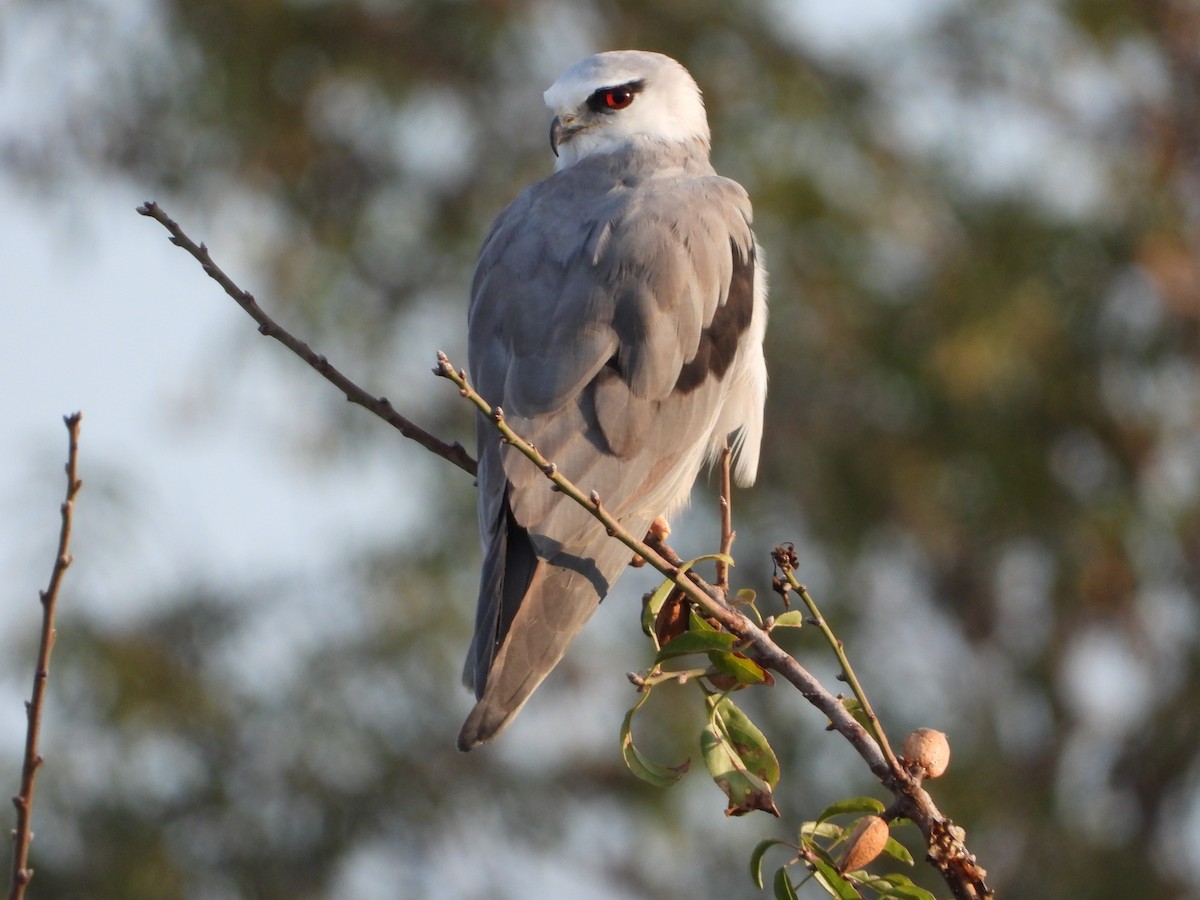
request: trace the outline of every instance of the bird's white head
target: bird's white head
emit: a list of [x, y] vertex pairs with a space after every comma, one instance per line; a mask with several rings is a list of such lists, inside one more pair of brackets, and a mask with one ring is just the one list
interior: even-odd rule
[[649, 51], [612, 51], [591, 56], [570, 67], [544, 94], [544, 100], [555, 116], [551, 126], [551, 145], [557, 157], [556, 170], [564, 169], [590, 155], [610, 151], [638, 136], [665, 142], [696, 142], [708, 149], [710, 134], [699, 88], [685, 68], [673, 58]]

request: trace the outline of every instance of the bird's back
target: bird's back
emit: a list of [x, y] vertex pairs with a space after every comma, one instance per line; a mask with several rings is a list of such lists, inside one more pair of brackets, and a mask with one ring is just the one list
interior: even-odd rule
[[[469, 365], [476, 387], [490, 404], [504, 408], [506, 421], [584, 491], [596, 491], [608, 511], [639, 538], [653, 518], [683, 506], [701, 466], [732, 432], [742, 435], [740, 481], [752, 481], [760, 442], [766, 379], [761, 350], [766, 294], [744, 189], [712, 171], [705, 145], [634, 139], [615, 152], [589, 156], [528, 189], [501, 214], [485, 242], [473, 283], [469, 319]], [[631, 557], [587, 511], [552, 490], [541, 472], [512, 447], [503, 446], [492, 422], [478, 417], [479, 518], [485, 554], [474, 641], [465, 674], [480, 700], [459, 737], [464, 749], [493, 736], [507, 723], [560, 658]]]

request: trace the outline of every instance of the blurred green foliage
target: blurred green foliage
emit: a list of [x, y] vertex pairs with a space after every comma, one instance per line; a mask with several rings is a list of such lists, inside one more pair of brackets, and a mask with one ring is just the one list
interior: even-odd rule
[[[738, 497], [737, 577], [766, 596], [770, 546], [792, 539], [894, 740], [920, 724], [949, 732], [955, 757], [933, 794], [967, 834], [1003, 897], [1167, 897], [1200, 891], [1200, 740], [1197, 623], [1200, 499], [1200, 11], [1187, 0], [955, 0], [855, 14], [814, 2], [563, 0], [340, 2], [147, 0], [129, 12], [96, 0], [15, 3], [25, 28], [59, 29], [62, 58], [87, 57], [92, 77], [30, 132], [5, 136], [4, 163], [50, 190], [67, 165], [130, 179], [186, 224], [193, 210], [253, 236], [273, 307], [324, 352], [354, 359], [356, 377], [387, 377], [397, 352], [432, 363], [434, 347], [405, 340], [411, 334], [461, 334], [472, 259], [491, 219], [520, 188], [550, 170], [540, 93], [565, 65], [592, 51], [635, 45], [681, 58], [706, 91], [718, 168], [749, 188], [772, 277], [771, 391], [760, 485]], [[850, 752], [796, 696], [776, 687], [753, 711], [781, 759], [781, 821], [723, 820], [720, 795], [698, 779], [658, 792], [625, 773], [616, 737], [631, 695], [619, 676], [650, 658], [629, 605], [601, 620], [500, 745], [463, 757], [450, 748], [465, 702], [456, 682], [474, 604], [476, 554], [470, 486], [456, 469], [424, 467], [419, 477], [443, 479], [424, 529], [330, 571], [267, 572], [257, 585], [182, 585], [136, 621], [102, 625], [64, 618], [51, 709], [58, 763], [39, 791], [32, 896], [158, 898], [749, 896], [744, 864], [758, 839], [783, 836], [832, 800], [873, 789]], [[467, 438], [469, 413], [431, 385], [395, 385], [388, 395], [448, 437]], [[329, 391], [326, 452], [398, 440]], [[649, 705], [639, 717], [663, 728], [638, 740], [678, 749], [673, 736], [698, 732], [692, 712]], [[789, 640], [821, 672], [820, 643], [803, 631]], [[685, 556], [713, 550], [695, 533]], [[221, 231], [203, 236], [220, 259]], [[919, 864], [913, 878], [939, 889]]]

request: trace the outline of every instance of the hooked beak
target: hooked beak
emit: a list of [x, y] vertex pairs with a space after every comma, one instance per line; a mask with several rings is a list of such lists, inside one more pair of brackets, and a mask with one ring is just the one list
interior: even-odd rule
[[550, 130], [550, 143], [552, 151], [557, 158], [559, 154], [558, 148], [562, 144], [570, 140], [575, 134], [584, 129], [585, 125], [577, 124], [576, 116], [555, 116], [551, 123]]

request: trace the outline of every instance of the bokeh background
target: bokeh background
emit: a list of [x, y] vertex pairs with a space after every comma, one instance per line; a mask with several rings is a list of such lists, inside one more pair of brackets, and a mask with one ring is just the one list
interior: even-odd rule
[[[478, 562], [471, 480], [358, 409], [270, 341], [134, 206], [155, 198], [272, 312], [363, 384], [442, 437], [470, 440], [470, 414], [451, 388], [428, 373], [437, 348], [463, 360], [465, 299], [476, 250], [497, 211], [551, 165], [540, 93], [571, 62], [596, 50], [639, 46], [679, 57], [706, 91], [718, 169], [749, 188], [772, 275], [771, 381], [764, 465], [758, 486], [737, 496], [737, 583], [769, 596], [770, 547], [795, 540], [806, 580], [835, 623], [894, 737], [923, 724], [949, 732], [955, 759], [934, 790], [1006, 897], [1200, 897], [1200, 507], [1200, 7], [1192, 0], [656, 0], [409, 0], [9, 0], [0, 19], [0, 460], [0, 784], [15, 793], [38, 615], [56, 534], [67, 411], [85, 411], [75, 562], [62, 597], [35, 819], [33, 898], [579, 898], [755, 896], [745, 862], [758, 839], [788, 836], [833, 799], [879, 791], [855, 755], [793, 691], [776, 686], [744, 701], [782, 758], [781, 819], [723, 817], [723, 798], [701, 771], [667, 792], [641, 785], [622, 769], [616, 744], [621, 715], [635, 698], [622, 673], [647, 664], [636, 599], [654, 579], [633, 571], [509, 733], [495, 746], [461, 756], [452, 741], [471, 700], [457, 681], [470, 630]], [[696, 757], [696, 699], [682, 692], [641, 714], [640, 740], [665, 758]], [[702, 484], [674, 542], [686, 557], [714, 549], [712, 485]], [[788, 646], [832, 685], [833, 666], [816, 636], [802, 630]], [[920, 864], [913, 877], [946, 896]]]

